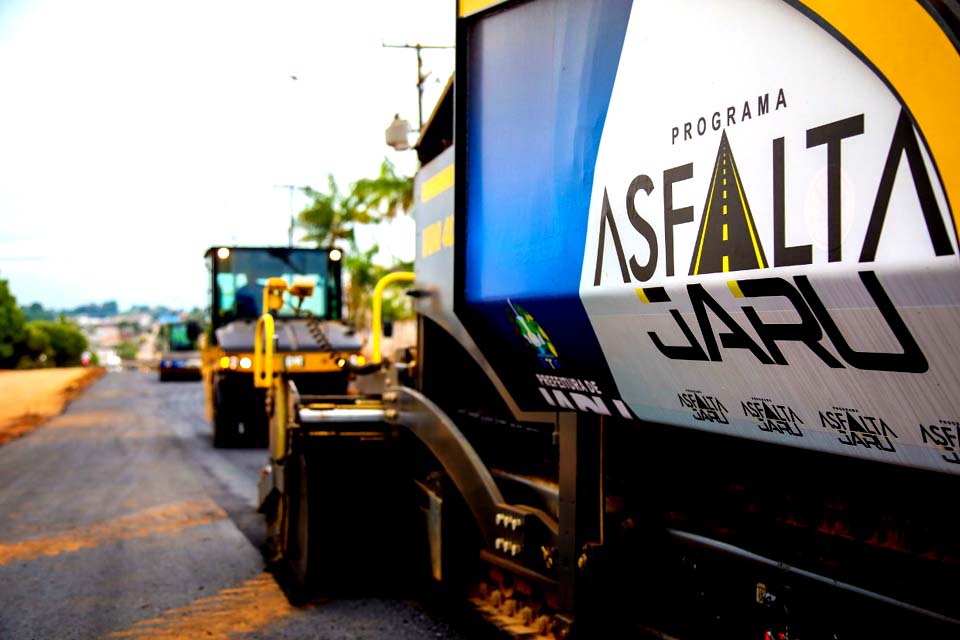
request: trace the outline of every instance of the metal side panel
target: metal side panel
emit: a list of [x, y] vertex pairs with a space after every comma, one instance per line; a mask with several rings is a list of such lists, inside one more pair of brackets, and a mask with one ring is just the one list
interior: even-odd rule
[[417, 223], [417, 252], [415, 262], [416, 283], [414, 288], [422, 294], [416, 298], [415, 307], [417, 312], [432, 320], [458, 341], [487, 375], [507, 405], [516, 420], [530, 422], [552, 422], [555, 414], [547, 412], [529, 412], [521, 409], [487, 359], [454, 312], [454, 179], [453, 175], [454, 148], [450, 147], [421, 169], [415, 178], [415, 215]]

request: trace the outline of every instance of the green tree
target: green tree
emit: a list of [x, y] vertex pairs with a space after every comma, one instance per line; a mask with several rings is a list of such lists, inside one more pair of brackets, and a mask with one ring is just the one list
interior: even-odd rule
[[118, 356], [123, 360], [135, 360], [137, 355], [137, 345], [130, 341], [122, 341], [117, 345], [116, 350]]
[[88, 346], [88, 341], [79, 328], [74, 323], [67, 320], [62, 319], [58, 321], [33, 321], [30, 325], [45, 332], [49, 337], [49, 343], [53, 353], [54, 366], [60, 367], [81, 366], [81, 356]]
[[344, 241], [352, 248], [355, 244], [354, 228], [358, 224], [371, 224], [379, 221], [367, 211], [367, 206], [360, 202], [353, 188], [349, 193], [343, 194], [332, 175], [328, 175], [328, 184], [326, 192], [317, 191], [308, 186], [300, 189], [314, 201], [298, 215], [298, 224], [308, 232], [301, 240], [316, 242], [318, 246], [335, 246]]
[[57, 315], [54, 311], [45, 309], [43, 307], [39, 302], [34, 302], [29, 305], [20, 307], [23, 313], [25, 321], [38, 320], [52, 320], [56, 319]]
[[30, 369], [56, 366], [55, 352], [52, 346], [50, 336], [47, 331], [36, 321], [26, 323], [23, 338], [17, 346], [17, 369]]
[[412, 207], [414, 199], [414, 183], [412, 177], [397, 175], [393, 164], [386, 157], [381, 164], [379, 175], [375, 178], [358, 180], [354, 187], [353, 191], [357, 199], [368, 211], [372, 210], [378, 212], [382, 217], [393, 218], [399, 213], [406, 213]]
[[[346, 304], [347, 316], [356, 327], [366, 326], [370, 323], [369, 313], [372, 308], [372, 294], [377, 282], [387, 274], [396, 271], [412, 271], [414, 265], [410, 262], [397, 261], [390, 267], [375, 263], [374, 258], [380, 249], [377, 244], [365, 252], [357, 251], [344, 257], [344, 267], [350, 276], [346, 292]], [[401, 320], [413, 316], [412, 304], [409, 297], [399, 292], [397, 288], [389, 288], [384, 292], [382, 311], [384, 320]]]
[[[307, 232], [303, 240], [316, 242], [318, 246], [335, 246], [340, 242], [348, 245], [344, 260], [344, 269], [346, 277], [346, 317], [357, 328], [367, 326], [372, 291], [380, 277], [397, 268], [412, 268], [412, 265], [396, 265], [391, 269], [374, 263], [374, 258], [379, 250], [377, 245], [366, 251], [360, 251], [355, 241], [355, 228], [359, 225], [375, 224], [409, 210], [413, 202], [413, 179], [397, 175], [394, 166], [385, 158], [377, 177], [359, 180], [352, 185], [348, 193], [343, 193], [332, 176], [328, 176], [327, 192], [320, 192], [306, 186], [301, 190], [314, 200], [311, 205], [299, 213], [299, 225]], [[385, 317], [393, 319], [409, 316], [412, 308], [406, 298], [394, 300], [391, 293], [384, 297]]]
[[23, 314], [17, 305], [16, 299], [9, 290], [7, 281], [0, 279], [0, 366], [8, 368], [12, 366], [17, 344], [22, 340], [24, 331], [24, 319]]

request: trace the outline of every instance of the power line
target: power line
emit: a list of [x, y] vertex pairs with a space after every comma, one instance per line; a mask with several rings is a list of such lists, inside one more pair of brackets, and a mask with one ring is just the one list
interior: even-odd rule
[[418, 131], [422, 131], [423, 125], [423, 104], [424, 83], [429, 74], [423, 74], [422, 50], [427, 49], [451, 49], [456, 48], [452, 45], [435, 45], [409, 44], [395, 45], [382, 43], [383, 48], [415, 49], [417, 54], [417, 80], [416, 85], [418, 93]]

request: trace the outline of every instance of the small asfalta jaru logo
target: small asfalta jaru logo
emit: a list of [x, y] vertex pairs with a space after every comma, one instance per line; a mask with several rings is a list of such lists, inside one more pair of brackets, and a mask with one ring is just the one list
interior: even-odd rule
[[960, 420], [942, 419], [936, 422], [926, 423], [920, 423], [921, 437], [924, 445], [937, 447], [941, 452], [942, 459], [951, 464], [960, 464]]
[[897, 435], [889, 425], [882, 417], [870, 415], [856, 408], [840, 407], [834, 407], [829, 410], [819, 412], [821, 426], [826, 429], [831, 429], [839, 434], [838, 441], [842, 444], [853, 447], [860, 447], [879, 450], [888, 453], [896, 453], [894, 441], [898, 439]]
[[717, 396], [707, 394], [699, 390], [687, 389], [677, 394], [681, 407], [691, 411], [693, 419], [702, 422], [706, 422], [729, 425], [729, 410]]
[[804, 422], [797, 412], [791, 406], [763, 397], [754, 397], [745, 401], [741, 401], [741, 408], [745, 417], [755, 420], [760, 431], [788, 436], [803, 437], [801, 426]]
[[545, 331], [529, 312], [519, 305], [507, 300], [508, 305], [507, 314], [515, 330], [535, 353], [540, 364], [551, 369], [559, 369], [560, 365], [556, 348]]

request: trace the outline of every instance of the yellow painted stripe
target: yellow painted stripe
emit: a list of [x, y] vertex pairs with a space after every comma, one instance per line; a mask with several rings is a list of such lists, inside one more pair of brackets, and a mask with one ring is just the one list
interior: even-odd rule
[[729, 256], [725, 255], [724, 254], [722, 261], [722, 271], [725, 272], [729, 272]]
[[649, 301], [643, 289], [644, 288], [636, 288], [635, 290], [637, 295], [641, 302], [645, 304], [649, 303]]
[[61, 534], [0, 545], [0, 566], [8, 563], [58, 555], [102, 546], [124, 540], [144, 537], [155, 534], [175, 532], [186, 528], [208, 524], [226, 517], [225, 511], [208, 499], [163, 505], [95, 524], [71, 530]]
[[507, 0], [460, 0], [459, 5], [459, 16], [462, 17], [468, 16], [480, 12], [498, 4], [505, 2]]
[[423, 183], [421, 189], [421, 201], [426, 202], [437, 196], [453, 186], [454, 182], [454, 165], [451, 164], [446, 167]]
[[[716, 183], [719, 166], [716, 166], [714, 176], [710, 186], [710, 195], [708, 200], [703, 228], [697, 252], [697, 256], [694, 271], [694, 275], [698, 275], [702, 252], [706, 234], [707, 234], [710, 210], [712, 203], [712, 198]], [[724, 205], [724, 213], [726, 213], [726, 205]]]
[[445, 247], [452, 247], [454, 243], [454, 215], [450, 214], [445, 219], [443, 223], [442, 238], [442, 245]]
[[808, 7], [836, 29], [873, 64], [894, 88], [907, 105], [925, 139], [940, 174], [956, 227], [960, 230], [960, 146], [957, 134], [957, 116], [960, 112], [960, 56], [941, 28], [919, 2], [907, 1], [843, 0], [800, 0]]
[[727, 206], [728, 205], [724, 204], [722, 206], [722, 213], [723, 215], [727, 215], [728, 211]]
[[440, 220], [431, 224], [424, 229], [422, 233], [421, 250], [421, 255], [425, 257], [429, 256], [439, 251], [442, 246], [442, 225]]
[[722, 227], [722, 239], [725, 241], [729, 240], [728, 239], [728, 224], [724, 223]]
[[115, 632], [106, 637], [140, 640], [172, 640], [180, 638], [203, 638], [207, 640], [221, 640], [255, 632], [278, 620], [291, 615], [294, 610], [270, 574], [261, 574], [235, 587], [224, 589], [215, 595], [199, 599], [184, 607], [168, 610], [158, 617], [140, 621], [129, 629]]
[[734, 165], [733, 177], [738, 190], [741, 202], [743, 214], [747, 224], [759, 268], [766, 268], [762, 256], [757, 239], [755, 231], [751, 222], [744, 196], [743, 191], [738, 172]]
[[743, 298], [744, 296], [739, 286], [738, 281], [734, 280], [730, 280], [727, 284], [734, 297], [739, 298]]

